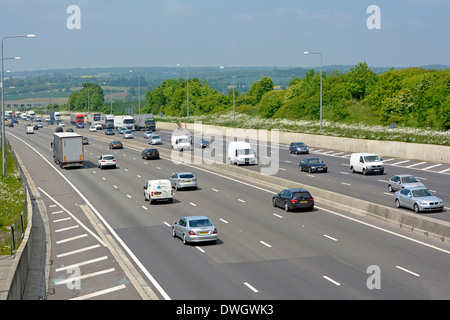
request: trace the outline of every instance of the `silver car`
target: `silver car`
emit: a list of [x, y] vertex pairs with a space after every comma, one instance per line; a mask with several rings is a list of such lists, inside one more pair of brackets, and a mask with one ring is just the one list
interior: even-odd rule
[[125, 130], [123, 134], [123, 138], [126, 139], [134, 138], [133, 134], [131, 130]]
[[143, 135], [144, 135], [145, 138], [150, 138], [151, 135], [153, 135], [153, 131], [145, 131]]
[[162, 144], [162, 140], [159, 135], [153, 134], [149, 136], [149, 144], [153, 145], [157, 145]]
[[172, 233], [173, 237], [178, 237], [182, 239], [184, 244], [188, 244], [190, 242], [195, 242], [210, 241], [214, 242], [218, 239], [218, 234], [217, 229], [210, 220], [210, 219], [205, 216], [188, 216], [180, 219], [179, 222], [175, 222], [172, 227]]
[[388, 189], [391, 193], [392, 192], [403, 189], [403, 188], [420, 187], [425, 188], [425, 185], [416, 178], [415, 176], [406, 174], [401, 174], [403, 175], [396, 175], [390, 178], [388, 182]]
[[442, 211], [444, 207], [444, 203], [443, 200], [434, 195], [429, 189], [421, 187], [413, 187], [409, 188], [405, 188], [395, 192], [395, 204], [397, 208], [404, 207], [412, 209], [417, 213], [425, 211]]
[[180, 172], [178, 173], [174, 173], [170, 179], [169, 179], [173, 188], [177, 190], [183, 188], [193, 188], [197, 189], [197, 180], [195, 176], [191, 173], [189, 172]]
[[117, 166], [116, 161], [113, 155], [102, 155], [98, 157], [98, 168], [102, 169], [105, 167], [109, 167], [116, 168]]

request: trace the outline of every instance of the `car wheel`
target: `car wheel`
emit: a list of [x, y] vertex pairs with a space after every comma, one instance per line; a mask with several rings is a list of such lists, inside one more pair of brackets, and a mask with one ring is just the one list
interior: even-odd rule
[[172, 227], [172, 236], [175, 237], [176, 237], [176, 233], [174, 227]]
[[397, 208], [400, 208], [400, 203], [399, 199], [395, 199], [395, 204]]
[[414, 211], [415, 213], [419, 213], [420, 212], [419, 207], [415, 202], [414, 207]]
[[364, 167], [362, 171], [363, 175], [367, 175], [366, 169]]
[[312, 169], [310, 168], [309, 167], [308, 171], [311, 175], [312, 172]]
[[354, 167], [352, 165], [350, 168], [353, 173], [355, 173]]
[[287, 213], [289, 210], [289, 206], [288, 202], [285, 202], [284, 209]]
[[394, 191], [391, 185], [388, 185], [388, 188], [389, 192], [393, 192]]
[[187, 238], [186, 240], [186, 236], [187, 235], [183, 234], [183, 239], [182, 239], [184, 244], [187, 245], [188, 243]]
[[276, 207], [276, 201], [273, 197], [272, 201], [273, 207]]

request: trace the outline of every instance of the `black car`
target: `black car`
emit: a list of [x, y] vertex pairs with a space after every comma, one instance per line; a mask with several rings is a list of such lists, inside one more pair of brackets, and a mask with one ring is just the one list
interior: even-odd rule
[[158, 149], [153, 148], [147, 148], [142, 151], [141, 154], [142, 159], [147, 159], [145, 160], [152, 159], [158, 159], [160, 158]]
[[309, 153], [309, 149], [307, 145], [305, 143], [301, 142], [291, 142], [289, 148], [289, 152], [292, 153], [298, 154], [300, 153], [304, 153], [308, 154]]
[[63, 132], [63, 128], [59, 126], [57, 128], [56, 126], [55, 132]]
[[305, 189], [299, 188], [294, 189], [285, 189], [279, 193], [273, 196], [272, 203], [274, 207], [282, 207], [287, 212], [291, 210], [304, 208], [308, 209], [312, 211], [314, 207], [314, 199], [310, 193]]
[[105, 131], [105, 135], [115, 135], [115, 133], [113, 129], [106, 129]]
[[109, 144], [109, 148], [111, 149], [115, 149], [120, 148], [118, 149], [123, 149], [123, 145], [121, 141], [115, 140], [117, 141], [111, 141]]
[[318, 172], [327, 172], [327, 167], [325, 163], [323, 163], [323, 161], [318, 158], [305, 158], [299, 162], [299, 167], [300, 171], [308, 171], [309, 173]]

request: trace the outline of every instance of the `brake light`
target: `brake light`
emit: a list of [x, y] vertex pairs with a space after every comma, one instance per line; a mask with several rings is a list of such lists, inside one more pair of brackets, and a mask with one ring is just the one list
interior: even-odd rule
[[154, 194], [153, 195], [153, 190], [151, 193], [152, 198]]
[[192, 230], [190, 230], [189, 233], [189, 235], [195, 235], [195, 232]]
[[217, 229], [215, 228], [213, 232], [213, 234], [217, 234]]
[[290, 199], [291, 203], [295, 203], [299, 201], [295, 199], [291, 199], [291, 201]]
[[310, 198], [312, 199], [309, 199], [309, 201], [314, 201], [314, 198]]

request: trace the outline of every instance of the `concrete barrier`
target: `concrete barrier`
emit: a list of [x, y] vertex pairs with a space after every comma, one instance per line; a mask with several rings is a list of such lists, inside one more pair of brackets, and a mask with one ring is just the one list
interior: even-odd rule
[[[301, 141], [316, 148], [323, 148], [343, 151], [348, 152], [366, 152], [378, 154], [381, 157], [390, 157], [432, 162], [445, 163], [450, 164], [450, 147], [446, 146], [425, 144], [408, 143], [395, 141], [385, 141], [347, 138], [319, 135], [286, 132], [278, 131], [279, 143], [286, 144], [296, 141]], [[233, 128], [227, 127], [216, 126], [201, 124], [202, 133], [217, 132], [224, 136], [231, 132]], [[157, 122], [157, 129], [174, 130], [177, 128], [177, 123], [161, 122]], [[259, 137], [257, 129], [239, 129], [248, 132], [249, 136], [254, 136]], [[195, 123], [187, 123], [186, 128], [190, 130], [194, 130]], [[267, 142], [270, 142], [271, 135], [267, 134]], [[260, 140], [264, 141], [265, 137], [261, 136]], [[197, 131], [200, 126], [197, 123]]]

